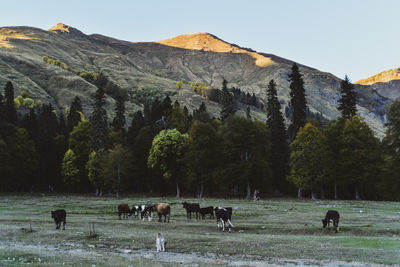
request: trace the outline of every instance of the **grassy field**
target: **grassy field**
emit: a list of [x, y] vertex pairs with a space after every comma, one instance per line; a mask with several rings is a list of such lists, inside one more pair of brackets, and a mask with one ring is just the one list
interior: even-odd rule
[[[206, 266], [213, 264], [243, 266], [284, 265], [363, 266], [373, 266], [381, 264], [400, 264], [400, 203], [392, 202], [350, 201], [335, 201], [331, 200], [317, 201], [286, 199], [273, 199], [257, 201], [209, 199], [199, 201], [201, 206], [233, 206], [232, 221], [235, 227], [232, 233], [223, 233], [217, 229], [215, 220], [187, 220], [185, 211], [180, 203], [185, 200], [189, 202], [197, 199], [113, 197], [99, 198], [75, 195], [16, 195], [2, 194], [0, 198], [0, 266], [19, 266], [29, 264], [33, 266], [174, 266]], [[172, 204], [171, 223], [159, 223], [156, 219], [150, 222], [133, 218], [118, 220], [116, 208], [119, 203], [138, 204], [164, 202]], [[323, 229], [321, 221], [327, 209], [337, 209], [341, 216], [339, 233], [335, 234], [333, 229]], [[56, 230], [49, 211], [62, 208], [68, 212], [66, 230]], [[163, 231], [167, 242], [166, 252], [155, 253], [155, 234]], [[94, 222], [97, 235], [89, 236], [89, 222]]]

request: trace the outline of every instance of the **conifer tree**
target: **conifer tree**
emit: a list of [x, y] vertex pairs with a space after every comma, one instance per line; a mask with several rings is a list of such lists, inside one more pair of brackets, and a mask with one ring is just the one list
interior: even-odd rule
[[127, 136], [127, 142], [130, 147], [133, 148], [134, 142], [135, 139], [141, 128], [145, 125], [145, 121], [141, 110], [139, 110], [134, 113], [131, 123], [131, 125], [128, 129]]
[[5, 116], [4, 111], [5, 113], [5, 107], [4, 98], [2, 93], [0, 93], [0, 128], [1, 126], [4, 122]]
[[222, 85], [221, 100], [221, 106], [222, 104], [220, 115], [221, 120], [223, 121], [234, 114], [237, 110], [236, 104], [235, 103], [234, 96], [228, 91], [227, 86], [227, 82], [224, 78]]
[[68, 132], [71, 132], [74, 127], [81, 121], [81, 115], [82, 109], [81, 102], [78, 96], [76, 96], [70, 106], [69, 111], [67, 115], [67, 126]]
[[246, 111], [246, 117], [249, 119], [251, 119], [251, 111], [249, 106], [247, 106]]
[[105, 103], [105, 93], [103, 89], [99, 88], [96, 92], [95, 96], [95, 100], [94, 104], [93, 111], [90, 117], [91, 127], [92, 125], [91, 132], [91, 151], [95, 151], [97, 152], [102, 150], [105, 151], [108, 147], [109, 138], [108, 137], [108, 129], [107, 116], [106, 111], [104, 107]]
[[113, 129], [114, 131], [124, 133], [125, 131], [125, 126], [126, 122], [125, 115], [125, 99], [123, 96], [119, 96], [116, 100], [116, 105], [115, 112], [116, 114], [114, 118], [112, 123]]
[[4, 112], [6, 121], [13, 124], [17, 124], [17, 113], [15, 108], [14, 99], [14, 88], [11, 82], [7, 82], [7, 83], [4, 89], [5, 91], [5, 108], [4, 106], [5, 111]]
[[161, 119], [163, 115], [163, 111], [161, 103], [157, 97], [153, 102], [151, 106], [151, 122], [153, 123]]
[[67, 127], [63, 113], [60, 113], [59, 117], [58, 115], [58, 127], [59, 125], [58, 133], [62, 135], [67, 136], [68, 132]]
[[38, 151], [40, 155], [40, 173], [42, 184], [41, 183], [42, 189], [46, 188], [46, 189], [56, 185], [56, 179], [59, 174], [57, 171], [60, 165], [61, 160], [59, 161], [56, 152], [54, 139], [57, 135], [58, 131], [58, 123], [55, 111], [51, 104], [45, 105], [44, 104], [42, 108], [41, 112], [38, 119], [38, 132], [37, 145]]
[[146, 125], [151, 125], [152, 123], [151, 108], [149, 103], [145, 103], [144, 105], [143, 114], [144, 120]]
[[357, 110], [356, 107], [356, 97], [357, 99], [356, 93], [354, 90], [354, 86], [350, 81], [350, 80], [347, 75], [346, 75], [344, 80], [341, 83], [341, 97], [339, 100], [339, 105], [338, 110], [340, 110], [343, 118], [349, 119], [356, 115]]
[[296, 63], [293, 63], [292, 69], [291, 67], [292, 72], [289, 76], [290, 86], [290, 95], [291, 99], [290, 102], [292, 109], [292, 122], [289, 128], [289, 133], [292, 141], [296, 136], [298, 130], [305, 125], [306, 121], [306, 114], [307, 106], [306, 97], [303, 78]]
[[281, 106], [277, 97], [276, 83], [272, 79], [268, 85], [267, 96], [267, 127], [270, 131], [271, 137], [271, 155], [270, 159], [271, 165], [271, 169], [273, 177], [273, 186], [276, 193], [277, 193], [281, 190], [286, 179], [286, 175], [288, 171], [289, 157], [289, 151], [286, 128], [284, 122], [283, 116], [281, 110]]
[[36, 143], [37, 143], [38, 133], [38, 122], [36, 114], [34, 110], [35, 109], [30, 109], [30, 112], [25, 115], [22, 120], [21, 125], [21, 126], [27, 130], [31, 139]]
[[163, 116], [168, 117], [170, 114], [172, 110], [172, 102], [169, 96], [167, 95], [162, 102], [161, 107], [162, 105], [162, 112]]

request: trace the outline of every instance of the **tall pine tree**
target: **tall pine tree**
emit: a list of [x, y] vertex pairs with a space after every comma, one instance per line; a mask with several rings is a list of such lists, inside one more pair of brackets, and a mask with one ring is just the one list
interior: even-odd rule
[[113, 130], [116, 132], [125, 133], [125, 126], [126, 122], [125, 115], [125, 98], [122, 96], [118, 96], [116, 100], [115, 116], [112, 123]]
[[69, 111], [67, 115], [67, 126], [68, 132], [71, 132], [76, 125], [81, 121], [81, 116], [80, 112], [82, 112], [82, 109], [81, 102], [78, 96], [76, 96], [71, 104]]
[[94, 104], [93, 111], [90, 117], [91, 126], [91, 151], [97, 151], [95, 152], [104, 151], [108, 148], [109, 141], [108, 134], [108, 129], [107, 116], [106, 111], [104, 107], [105, 103], [105, 91], [100, 87], [96, 92], [95, 96], [95, 100]]
[[290, 94], [291, 98], [290, 102], [292, 109], [292, 122], [289, 128], [289, 134], [292, 141], [295, 137], [299, 129], [305, 125], [306, 121], [306, 112], [307, 106], [306, 97], [303, 78], [296, 63], [293, 63], [292, 69], [291, 67], [292, 72], [289, 76], [290, 86]]
[[281, 110], [281, 106], [277, 97], [276, 83], [272, 79], [268, 85], [267, 96], [267, 127], [270, 131], [271, 137], [271, 155], [270, 160], [271, 164], [271, 168], [273, 176], [272, 182], [275, 193], [279, 194], [286, 180], [286, 175], [288, 171], [289, 159], [289, 151], [286, 128], [284, 123], [283, 116]]
[[341, 83], [341, 97], [339, 100], [339, 105], [338, 110], [340, 110], [343, 118], [349, 119], [356, 115], [357, 110], [356, 107], [356, 97], [357, 99], [356, 93], [354, 90], [354, 86], [350, 81], [350, 80], [347, 75], [346, 75], [344, 80]]
[[234, 96], [228, 91], [227, 86], [227, 82], [224, 78], [223, 80], [222, 87], [221, 100], [220, 102], [222, 106], [221, 108], [220, 117], [222, 121], [233, 115], [234, 115], [237, 110], [236, 104], [234, 98]]
[[5, 108], [4, 106], [5, 112], [4, 111], [5, 116], [5, 120], [10, 123], [13, 124], [17, 124], [17, 113], [15, 108], [14, 99], [14, 88], [11, 82], [7, 82], [7, 83], [4, 89], [5, 91]]

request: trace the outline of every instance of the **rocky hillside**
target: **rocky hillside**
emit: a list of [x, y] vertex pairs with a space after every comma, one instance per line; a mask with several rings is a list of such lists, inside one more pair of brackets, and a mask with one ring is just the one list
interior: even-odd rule
[[[47, 31], [29, 27], [10, 27], [0, 28], [0, 86], [4, 86], [7, 81], [13, 81], [17, 96], [22, 90], [28, 91], [29, 97], [51, 103], [60, 111], [65, 109], [76, 95], [81, 98], [86, 116], [90, 113], [93, 94], [97, 87], [81, 73], [102, 73], [110, 80], [129, 93], [131, 99], [127, 105], [128, 112], [142, 108], [142, 96], [167, 94], [190, 109], [197, 108], [202, 101], [206, 101], [208, 110], [218, 116], [219, 108], [217, 103], [209, 100], [195, 92], [189, 82], [203, 82], [208, 86], [220, 89], [223, 77], [229, 82], [228, 87], [233, 86], [257, 96], [260, 102], [265, 102], [267, 84], [272, 78], [278, 83], [278, 95], [283, 107], [287, 105], [289, 98], [289, 88], [288, 75], [293, 62], [270, 54], [260, 53], [228, 43], [208, 33], [182, 35], [168, 40], [156, 42], [127, 42], [96, 34], [87, 35], [78, 30], [63, 24], [59, 24]], [[299, 64], [300, 70], [304, 76], [308, 103], [311, 111], [321, 113], [328, 119], [336, 118], [339, 114], [336, 108], [339, 94], [340, 79], [329, 73], [324, 72]], [[380, 136], [383, 132], [383, 123], [385, 112], [385, 105], [390, 102], [392, 96], [379, 93], [369, 85], [358, 85], [357, 89], [360, 97], [359, 112]], [[261, 109], [252, 107], [252, 116], [265, 121], [265, 114]], [[108, 96], [107, 107], [111, 116], [114, 109], [114, 100]], [[64, 63], [64, 68], [44, 61], [44, 57]], [[176, 85], [177, 81], [186, 81], [180, 90]]]
[[367, 85], [378, 94], [386, 98], [393, 99], [391, 100], [397, 99], [400, 95], [400, 68], [384, 71], [378, 74], [372, 76], [368, 78], [357, 81], [356, 84], [363, 85]]

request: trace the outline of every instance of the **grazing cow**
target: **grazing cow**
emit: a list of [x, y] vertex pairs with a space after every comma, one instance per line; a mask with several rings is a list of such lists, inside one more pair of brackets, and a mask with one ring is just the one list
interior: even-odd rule
[[59, 210], [51, 211], [51, 215], [54, 220], [56, 225], [56, 229], [59, 229], [61, 225], [61, 222], [63, 222], [63, 230], [65, 230], [66, 220], [66, 211], [63, 209]]
[[196, 213], [196, 219], [199, 219], [199, 213], [200, 207], [199, 203], [192, 203], [182, 202], [183, 208], [185, 208], [187, 213], [187, 219], [191, 219], [191, 215], [193, 213], [191, 212]]
[[149, 222], [150, 220], [151, 222], [153, 213], [155, 210], [154, 205], [142, 205], [141, 210], [141, 217], [143, 221], [147, 216]]
[[340, 216], [338, 211], [334, 210], [328, 210], [324, 219], [322, 219], [323, 227], [325, 228], [328, 224], [328, 229], [330, 225], [330, 221], [334, 222], [333, 223], [334, 229], [335, 229], [335, 233], [338, 233], [339, 226], [338, 228], [339, 220]]
[[141, 210], [141, 206], [137, 205], [133, 205], [132, 209], [130, 210], [130, 214], [127, 215], [135, 215], [133, 216], [138, 217], [139, 213]]
[[121, 219], [121, 215], [122, 213], [124, 217], [122, 218], [128, 218], [128, 215], [130, 215], [130, 210], [128, 204], [122, 204], [118, 205], [118, 213], [119, 219]]
[[225, 224], [227, 224], [230, 233], [231, 231], [231, 227], [234, 227], [232, 223], [231, 222], [232, 208], [225, 208], [217, 207], [213, 210], [215, 211], [215, 215], [217, 219], [217, 226], [218, 228], [222, 228], [223, 233], [225, 229]]
[[154, 204], [154, 209], [157, 213], [159, 218], [159, 222], [162, 222], [162, 216], [164, 216], [164, 221], [165, 223], [168, 217], [168, 222], [169, 224], [170, 217], [170, 213], [171, 209], [169, 204], [163, 203], [159, 203], [155, 205]]
[[202, 217], [202, 219], [205, 219], [205, 215], [208, 214], [210, 214], [210, 219], [213, 218], [214, 218], [214, 208], [213, 206], [209, 206], [209, 207], [200, 208], [199, 212]]

